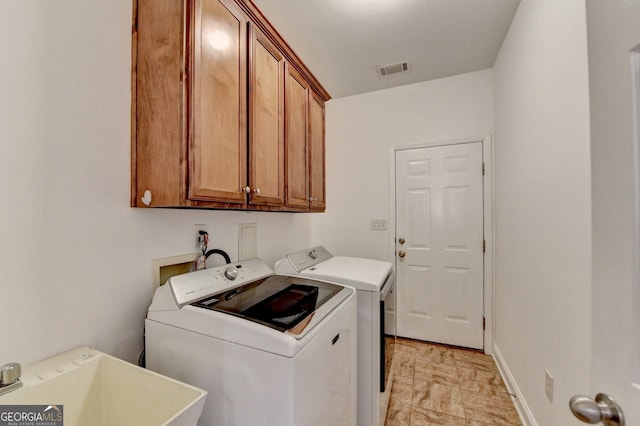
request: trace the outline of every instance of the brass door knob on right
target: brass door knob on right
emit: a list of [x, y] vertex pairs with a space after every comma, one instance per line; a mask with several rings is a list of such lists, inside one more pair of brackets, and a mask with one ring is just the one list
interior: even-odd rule
[[406, 252], [402, 251], [400, 251], [399, 250], [398, 255], [400, 258], [404, 258], [406, 256]]

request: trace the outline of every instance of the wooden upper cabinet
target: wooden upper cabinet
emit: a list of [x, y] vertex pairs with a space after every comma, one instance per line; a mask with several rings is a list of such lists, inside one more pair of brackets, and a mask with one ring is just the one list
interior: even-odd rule
[[249, 79], [249, 184], [250, 192], [249, 203], [255, 205], [284, 206], [284, 71], [285, 61], [283, 55], [256, 26], [250, 25], [249, 32], [250, 41], [249, 48], [249, 60], [250, 64]]
[[309, 198], [311, 210], [317, 210], [324, 211], [326, 206], [325, 191], [325, 110], [324, 103], [320, 97], [314, 91], [310, 91], [309, 96], [309, 133], [308, 137], [309, 153]]
[[308, 117], [308, 98], [309, 86], [305, 79], [292, 67], [287, 63], [285, 67], [286, 82], [285, 87], [286, 102], [285, 117], [286, 135], [285, 139], [286, 155], [286, 205], [292, 207], [309, 208], [308, 181], [307, 121]]
[[250, 0], [134, 0], [132, 42], [132, 88], [131, 205], [137, 207], [190, 207], [282, 211], [324, 210], [324, 104], [330, 96]]
[[189, 163], [190, 167], [189, 198], [195, 200], [245, 203], [246, 163], [246, 136], [247, 18], [235, 4], [224, 0], [197, 0], [194, 11], [191, 101], [192, 108]]

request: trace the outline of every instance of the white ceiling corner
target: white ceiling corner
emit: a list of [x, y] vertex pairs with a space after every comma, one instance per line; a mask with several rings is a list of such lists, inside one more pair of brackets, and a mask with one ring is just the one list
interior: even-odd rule
[[[252, 0], [334, 98], [341, 97], [491, 68], [519, 4], [519, 0]], [[409, 62], [410, 71], [381, 77], [376, 71], [377, 67], [403, 61]]]

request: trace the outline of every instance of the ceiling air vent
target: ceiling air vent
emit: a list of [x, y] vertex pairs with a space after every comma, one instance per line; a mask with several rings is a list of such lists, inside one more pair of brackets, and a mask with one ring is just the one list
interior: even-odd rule
[[396, 73], [404, 72], [408, 71], [408, 64], [405, 60], [405, 62], [401, 62], [378, 67], [377, 70], [380, 76], [385, 76]]

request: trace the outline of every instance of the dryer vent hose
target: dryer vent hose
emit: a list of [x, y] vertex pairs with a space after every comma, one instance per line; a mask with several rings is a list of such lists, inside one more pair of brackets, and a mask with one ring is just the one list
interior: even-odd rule
[[215, 254], [221, 255], [225, 260], [226, 264], [232, 263], [231, 262], [229, 255], [224, 251], [220, 249], [210, 249], [212, 250], [208, 250], [204, 255], [207, 259], [210, 255]]

